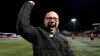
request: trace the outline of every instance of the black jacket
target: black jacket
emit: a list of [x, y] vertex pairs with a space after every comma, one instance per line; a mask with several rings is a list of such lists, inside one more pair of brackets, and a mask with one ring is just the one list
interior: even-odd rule
[[27, 2], [26, 2], [22, 7], [18, 15], [18, 17], [16, 27], [18, 32], [22, 37], [28, 41], [33, 44], [33, 49], [34, 53], [33, 56], [74, 56], [74, 55], [67, 42], [68, 41], [63, 40], [63, 39], [59, 34], [59, 32], [56, 32], [53, 37], [50, 37], [48, 32], [47, 32], [45, 27], [44, 26], [36, 27], [32, 26], [29, 21], [30, 21], [29, 17], [30, 19], [31, 9], [34, 7], [31, 3]]

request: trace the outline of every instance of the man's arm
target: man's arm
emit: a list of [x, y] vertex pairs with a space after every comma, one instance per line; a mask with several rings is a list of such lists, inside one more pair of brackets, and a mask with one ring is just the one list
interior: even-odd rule
[[75, 54], [71, 48], [70, 47], [68, 43], [68, 51], [67, 49], [68, 54], [66, 55], [71, 56], [75, 56]]
[[36, 41], [36, 39], [38, 32], [36, 28], [31, 25], [30, 24], [30, 17], [31, 11], [34, 6], [35, 3], [31, 1], [28, 1], [24, 3], [20, 10], [19, 14], [18, 15], [16, 27], [18, 34], [19, 34], [24, 38], [30, 42], [32, 43]]
[[67, 56], [75, 56], [75, 54], [72, 49], [71, 49], [67, 39], [64, 35], [60, 34], [59, 35], [63, 40], [66, 44], [67, 48], [66, 50], [67, 52]]

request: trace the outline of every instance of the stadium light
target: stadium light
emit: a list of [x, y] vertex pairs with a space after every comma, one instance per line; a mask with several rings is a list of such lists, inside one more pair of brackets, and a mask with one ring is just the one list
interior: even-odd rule
[[72, 23], [73, 21], [74, 27], [74, 33], [75, 31], [75, 25], [76, 19], [71, 19]]
[[72, 22], [76, 22], [76, 19], [71, 19]]

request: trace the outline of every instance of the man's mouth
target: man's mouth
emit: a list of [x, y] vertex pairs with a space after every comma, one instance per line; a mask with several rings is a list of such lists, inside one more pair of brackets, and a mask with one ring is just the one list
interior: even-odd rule
[[50, 28], [54, 28], [56, 25], [56, 23], [49, 23], [48, 26]]

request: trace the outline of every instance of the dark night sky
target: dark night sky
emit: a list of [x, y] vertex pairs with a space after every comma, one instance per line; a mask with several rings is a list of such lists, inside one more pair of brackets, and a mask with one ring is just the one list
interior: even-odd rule
[[[69, 31], [73, 30], [73, 24], [70, 24], [73, 22], [70, 22], [71, 18], [75, 18], [77, 19], [76, 26], [76, 30], [88, 30], [92, 28], [93, 27], [91, 27], [93, 23], [98, 23], [100, 22], [99, 17], [100, 16], [96, 13], [99, 13], [99, 8], [98, 10], [99, 6], [97, 2], [96, 4], [96, 0], [32, 0], [36, 2], [35, 6], [32, 11], [31, 16], [31, 24], [35, 26], [39, 26], [42, 22], [43, 24], [43, 19], [46, 13], [47, 12], [53, 10], [57, 12], [59, 14], [60, 18], [60, 23], [59, 28], [62, 29], [60, 30], [65, 29]], [[24, 3], [25, 2], [29, 0], [12, 1], [10, 0], [11, 1], [6, 0], [8, 1], [1, 1], [1, 3], [4, 2], [4, 4], [0, 4], [0, 16], [1, 14], [0, 23], [0, 32], [16, 32], [16, 24], [17, 16], [21, 7]]]

